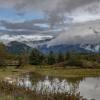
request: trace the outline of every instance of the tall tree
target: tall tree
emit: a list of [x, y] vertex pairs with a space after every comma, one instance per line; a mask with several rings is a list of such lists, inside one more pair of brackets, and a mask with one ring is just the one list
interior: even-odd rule
[[35, 50], [34, 48], [30, 54], [29, 59], [30, 64], [35, 65], [40, 65], [42, 63], [44, 55], [43, 57], [43, 55], [39, 50], [35, 48]]
[[70, 53], [66, 52], [65, 55], [65, 60], [69, 60], [71, 57]]
[[0, 66], [4, 65], [5, 64], [6, 56], [7, 58], [6, 48], [4, 44], [0, 43]]
[[60, 53], [59, 51], [57, 59], [58, 64], [59, 62], [63, 62], [64, 60], [64, 56], [61, 51]]
[[54, 51], [50, 51], [48, 57], [48, 63], [49, 65], [53, 65], [56, 61], [55, 60], [55, 56], [53, 52]]

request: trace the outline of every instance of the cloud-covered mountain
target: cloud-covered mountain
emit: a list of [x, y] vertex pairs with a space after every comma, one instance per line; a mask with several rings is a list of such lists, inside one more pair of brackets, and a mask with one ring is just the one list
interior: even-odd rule
[[8, 42], [8, 43], [12, 41], [17, 41], [21, 42], [28, 41], [39, 41], [48, 39], [52, 39], [53, 37], [54, 36], [46, 35], [2, 35], [0, 38], [0, 40], [4, 42]]
[[[99, 52], [100, 46], [99, 47], [100, 43], [100, 20], [95, 20], [97, 21], [92, 21], [81, 23], [75, 23], [70, 26], [65, 32], [62, 32], [61, 29], [48, 31], [49, 30], [45, 31], [46, 33], [44, 34], [42, 30], [41, 32], [43, 33], [33, 34], [11, 34], [13, 35], [9, 34], [1, 34], [0, 37], [0, 41], [5, 43], [9, 43], [15, 41], [26, 44], [27, 45], [31, 47], [42, 45], [44, 47], [45, 44], [47, 49], [48, 47], [51, 51], [51, 48], [55, 48], [56, 46], [60, 48], [59, 46], [61, 46], [63, 48], [62, 46], [64, 45], [67, 47], [65, 48], [69, 50], [73, 49], [78, 50], [79, 48], [79, 51], [84, 51]], [[48, 33], [49, 31], [49, 35]], [[57, 35], [54, 35], [55, 34]]]
[[34, 43], [36, 45], [46, 44], [48, 48], [49, 47], [60, 45], [79, 45], [79, 48], [85, 49], [88, 48], [87, 44], [91, 47], [90, 45], [94, 45], [94, 48], [96, 45], [96, 51], [99, 47], [100, 41], [100, 0], [0, 0], [0, 42], [2, 42], [8, 44], [11, 42], [15, 41], [26, 44], [29, 46], [33, 47]]
[[63, 32], [60, 34], [54, 39], [49, 42], [48, 46], [63, 44], [99, 44], [100, 42], [100, 20], [95, 20], [97, 21], [91, 21], [82, 23], [78, 23], [71, 25], [71, 27], [64, 32]]

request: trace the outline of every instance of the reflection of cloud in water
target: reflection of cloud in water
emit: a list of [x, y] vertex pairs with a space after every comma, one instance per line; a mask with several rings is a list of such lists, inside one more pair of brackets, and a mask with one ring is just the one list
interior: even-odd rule
[[33, 91], [38, 92], [36, 93], [48, 94], [52, 94], [57, 93], [55, 94], [60, 93], [65, 93], [72, 92], [72, 93], [74, 92], [70, 90], [74, 90], [70, 88], [73, 88], [73, 85], [68, 83], [67, 80], [64, 79], [60, 80], [59, 78], [55, 78], [51, 80], [50, 81], [47, 75], [47, 78], [46, 76], [44, 80], [40, 80], [36, 83], [33, 85], [32, 84], [31, 79], [30, 81], [30, 77], [31, 76], [27, 75], [24, 77], [16, 79], [15, 85], [16, 84], [18, 86], [25, 87], [27, 90], [27, 88], [32, 90]]
[[[56, 78], [50, 79], [52, 78], [45, 77], [43, 81], [42, 78], [37, 81], [35, 79], [35, 83], [33, 82], [32, 81], [30, 77], [30, 75], [27, 75], [23, 77], [19, 77], [18, 79], [15, 79], [7, 77], [6, 76], [5, 81], [11, 84], [15, 84], [15, 85], [23, 87], [27, 89], [27, 88], [38, 93], [47, 94], [58, 94], [56, 93], [60, 94], [58, 93], [65, 94], [66, 92], [69, 93], [75, 93], [75, 94], [80, 92], [80, 96], [84, 96], [83, 97], [88, 99], [89, 100], [95, 98], [93, 99], [100, 100], [100, 78], [92, 77], [91, 78], [89, 77], [83, 79], [82, 77], [82, 79], [78, 78], [70, 79], [72, 78], [68, 79], [62, 79]], [[32, 78], [36, 78], [36, 79], [38, 78], [34, 77]]]
[[65, 80], [60, 81], [58, 78], [56, 78], [51, 81], [48, 79], [43, 80], [45, 81], [40, 81], [35, 85], [33, 86], [33, 90], [34, 90], [39, 93], [40, 92], [44, 94], [45, 93], [64, 93], [68, 92], [69, 89], [67, 81]]
[[86, 98], [88, 98], [88, 100], [90, 100], [92, 98], [94, 100], [100, 100], [100, 77], [96, 78], [96, 77], [92, 78], [86, 78], [84, 81], [80, 82], [79, 88], [80, 92], [80, 96], [81, 95]]
[[18, 78], [17, 83], [18, 87], [19, 86], [25, 87], [31, 89], [32, 85], [31, 81], [30, 80], [29, 75], [28, 75], [24, 78], [20, 78], [22, 79]]

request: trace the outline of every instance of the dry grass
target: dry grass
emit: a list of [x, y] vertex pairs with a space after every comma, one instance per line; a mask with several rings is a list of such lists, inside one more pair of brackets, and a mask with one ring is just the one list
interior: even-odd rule
[[49, 94], [51, 95], [36, 94], [35, 92], [28, 89], [27, 90], [24, 88], [13, 85], [7, 83], [2, 81], [1, 83], [0, 81], [0, 100], [80, 100], [80, 98], [81, 98], [79, 93], [75, 94], [74, 93], [72, 94], [67, 93], [63, 94]]
[[38, 66], [32, 66], [28, 65], [19, 69], [11, 68], [12, 67], [4, 69], [0, 69], [0, 79], [4, 79], [6, 77], [10, 77], [14, 76], [12, 77], [23, 74], [24, 73], [30, 72], [34, 72], [41, 75], [45, 75], [57, 77], [67, 77], [65, 78], [70, 77], [87, 77], [100, 76], [100, 69], [83, 69], [69, 68], [52, 68], [49, 66], [40, 66], [42, 67]]

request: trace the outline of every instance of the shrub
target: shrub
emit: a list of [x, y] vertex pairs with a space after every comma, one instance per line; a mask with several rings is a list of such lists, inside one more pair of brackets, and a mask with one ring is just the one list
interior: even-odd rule
[[69, 59], [67, 65], [72, 66], [74, 66], [83, 67], [83, 63], [82, 60], [74, 59]]

